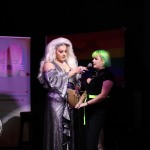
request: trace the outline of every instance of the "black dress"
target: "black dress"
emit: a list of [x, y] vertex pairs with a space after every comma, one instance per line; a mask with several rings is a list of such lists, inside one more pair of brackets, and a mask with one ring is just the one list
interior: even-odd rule
[[[112, 93], [113, 87], [109, 94], [108, 98], [105, 99], [99, 103], [98, 103], [85, 107], [86, 121], [86, 142], [87, 150], [97, 150], [98, 142], [99, 137], [101, 129], [104, 127], [105, 120], [107, 119], [107, 115], [109, 111], [109, 107], [111, 102], [111, 99]], [[87, 93], [87, 101], [89, 101], [91, 99], [89, 95], [98, 95], [101, 93], [102, 85], [105, 80], [110, 80], [115, 83], [115, 79], [113, 75], [109, 70], [110, 69], [106, 68], [98, 71], [97, 70], [97, 74], [92, 79], [90, 83], [86, 83], [85, 85], [85, 89]]]

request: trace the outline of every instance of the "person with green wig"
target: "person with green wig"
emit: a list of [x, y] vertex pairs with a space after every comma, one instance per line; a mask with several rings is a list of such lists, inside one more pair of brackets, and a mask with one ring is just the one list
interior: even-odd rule
[[[97, 50], [92, 53], [92, 58], [93, 68], [96, 69], [96, 75], [86, 79], [84, 86], [85, 86], [85, 91], [81, 96], [75, 108], [77, 109], [84, 108], [85, 112], [85, 116], [86, 138], [86, 150], [98, 150], [99, 140], [101, 131], [105, 128], [104, 126], [109, 112], [109, 108], [111, 100], [111, 96], [113, 92], [113, 90], [115, 86], [115, 78], [113, 74], [110, 69], [111, 65], [111, 61], [110, 54], [108, 51], [104, 50]], [[104, 136], [105, 136], [105, 129], [104, 131]], [[105, 141], [105, 137], [104, 137], [104, 141]], [[106, 149], [105, 145], [104, 146]]]

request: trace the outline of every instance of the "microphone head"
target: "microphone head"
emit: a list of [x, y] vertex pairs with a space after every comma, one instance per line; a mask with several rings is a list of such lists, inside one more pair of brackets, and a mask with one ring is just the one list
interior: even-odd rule
[[93, 66], [92, 63], [89, 63], [87, 66], [87, 68], [91, 68]]

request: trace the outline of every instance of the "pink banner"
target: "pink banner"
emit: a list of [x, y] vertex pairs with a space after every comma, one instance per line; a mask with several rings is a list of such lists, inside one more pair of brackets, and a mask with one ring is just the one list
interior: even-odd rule
[[1, 36], [0, 39], [0, 112], [1, 130], [2, 128], [0, 135], [0, 147], [16, 147], [18, 143], [19, 126], [19, 122], [20, 112], [30, 111], [30, 57], [30, 37], [17, 37]]

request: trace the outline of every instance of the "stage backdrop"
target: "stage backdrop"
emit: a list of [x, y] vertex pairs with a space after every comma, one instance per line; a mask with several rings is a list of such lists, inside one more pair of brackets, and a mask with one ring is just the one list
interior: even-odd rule
[[16, 147], [18, 144], [19, 126], [20, 112], [25, 111], [30, 111], [30, 37], [16, 37], [4, 36], [0, 36], [0, 118], [1, 124], [0, 143], [0, 147]]
[[123, 83], [124, 85], [124, 68], [125, 42], [125, 29], [116, 29], [112, 30], [108, 30], [99, 32], [94, 32], [77, 34], [65, 35], [61, 35], [47, 36], [46, 39], [46, 44], [48, 43], [53, 39], [59, 37], [63, 37], [67, 38], [72, 42], [75, 54], [76, 55], [79, 62], [79, 65], [83, 65], [87, 66], [87, 64], [91, 62], [91, 55], [93, 51], [100, 49], [104, 49], [109, 51], [112, 59], [112, 68], [111, 68], [114, 73], [116, 77], [117, 83], [118, 86], [122, 86]]

